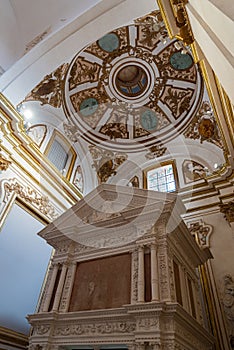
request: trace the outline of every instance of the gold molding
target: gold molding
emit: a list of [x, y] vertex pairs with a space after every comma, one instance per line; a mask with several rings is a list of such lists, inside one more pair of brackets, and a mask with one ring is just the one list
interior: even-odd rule
[[[71, 203], [74, 204], [77, 199], [74, 194], [80, 198], [82, 198], [82, 195], [74, 185], [73, 185], [64, 177], [56, 170], [52, 169], [50, 161], [43, 155], [38, 147], [31, 139], [26, 133], [23, 127], [23, 119], [21, 115], [17, 112], [9, 101], [0, 93], [0, 121], [1, 119], [1, 114], [6, 120], [3, 119], [2, 128], [5, 137], [13, 147], [14, 150], [38, 173], [38, 167], [43, 168], [43, 173], [48, 175], [48, 179], [53, 179], [53, 183], [63, 188]], [[30, 174], [27, 171], [22, 165], [12, 158], [13, 162], [18, 164], [23, 171], [27, 173], [32, 180], [38, 183], [38, 181]], [[9, 114], [12, 114], [14, 117], [17, 129], [19, 130], [19, 134], [16, 135], [14, 129], [12, 125], [13, 120]], [[71, 191], [71, 192], [65, 187], [67, 186]]]
[[158, 5], [160, 9], [163, 19], [169, 34], [170, 38], [176, 38], [183, 41], [186, 46], [191, 45], [194, 41], [194, 39], [189, 19], [187, 13], [186, 6], [187, 0], [168, 0], [166, 1], [158, 0]]
[[28, 340], [29, 342], [28, 336], [19, 332], [17, 332], [11, 329], [0, 326], [0, 342], [3, 342], [8, 345], [17, 347], [19, 349], [27, 349], [28, 345]]

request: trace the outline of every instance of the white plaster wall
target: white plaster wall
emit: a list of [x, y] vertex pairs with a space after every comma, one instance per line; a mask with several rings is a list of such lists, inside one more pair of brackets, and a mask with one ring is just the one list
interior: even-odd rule
[[[211, 2], [207, 0], [190, 0], [187, 6], [187, 10], [194, 35], [196, 40], [200, 46], [212, 68], [218, 77], [220, 81], [233, 103], [234, 103], [234, 92], [233, 88], [234, 74], [234, 22], [233, 0], [227, 0], [225, 6], [226, 12], [222, 11], [219, 3], [219, 8], [217, 7]], [[230, 9], [229, 16], [226, 15], [228, 4], [230, 4]]]

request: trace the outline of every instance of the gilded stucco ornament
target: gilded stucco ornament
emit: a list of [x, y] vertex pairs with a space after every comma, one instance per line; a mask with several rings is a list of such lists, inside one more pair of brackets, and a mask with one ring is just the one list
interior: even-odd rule
[[11, 161], [7, 160], [0, 152], [0, 172], [5, 171], [6, 171], [11, 163]]
[[41, 82], [28, 94], [22, 102], [33, 101], [40, 101], [42, 105], [47, 104], [48, 104], [56, 108], [62, 107], [61, 106], [62, 102], [62, 98], [63, 80], [65, 76], [68, 66], [68, 64], [62, 64], [62, 65], [58, 67], [55, 71], [45, 76]]
[[188, 1], [186, 0], [170, 0], [173, 10], [176, 22], [176, 24], [179, 30], [179, 33], [178, 33], [180, 37], [186, 45], [189, 45], [193, 43], [194, 39], [192, 31], [187, 13], [185, 5]]
[[127, 160], [127, 155], [122, 153], [120, 153], [104, 150], [95, 146], [91, 145], [89, 148], [90, 153], [93, 159], [93, 163], [92, 165], [95, 169], [97, 173], [98, 179], [100, 183], [106, 182], [110, 177], [116, 175], [117, 171], [116, 170], [123, 162]]
[[184, 136], [191, 139], [198, 140], [202, 143], [205, 141], [215, 144], [219, 148], [223, 149], [224, 147], [219, 128], [209, 102], [208, 101], [204, 101], [201, 106], [198, 112], [193, 119], [189, 126], [184, 133]]

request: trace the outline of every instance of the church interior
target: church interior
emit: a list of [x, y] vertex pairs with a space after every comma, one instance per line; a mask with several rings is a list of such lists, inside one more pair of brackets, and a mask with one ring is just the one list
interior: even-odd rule
[[217, 0], [0, 0], [0, 264], [0, 350], [213, 350], [234, 350], [234, 96], [234, 2]]

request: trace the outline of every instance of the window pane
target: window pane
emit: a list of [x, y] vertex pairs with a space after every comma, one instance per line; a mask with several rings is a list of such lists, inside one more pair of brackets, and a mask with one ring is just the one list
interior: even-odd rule
[[159, 191], [164, 192], [171, 192], [176, 190], [175, 178], [174, 175], [172, 163], [164, 166], [156, 168], [147, 172], [147, 179], [148, 189], [151, 190]]
[[65, 168], [68, 158], [68, 156], [67, 152], [61, 144], [55, 139], [52, 144], [51, 146], [48, 154], [48, 158], [60, 172], [62, 170]]

